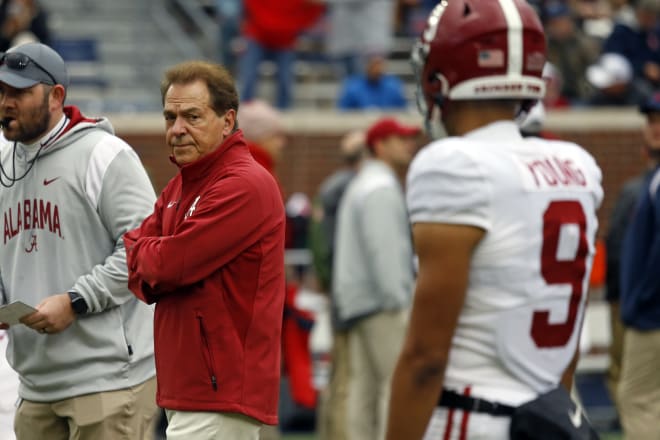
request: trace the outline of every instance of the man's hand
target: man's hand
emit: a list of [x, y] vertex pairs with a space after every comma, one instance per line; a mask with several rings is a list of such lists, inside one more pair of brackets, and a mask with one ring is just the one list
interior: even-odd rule
[[40, 333], [54, 334], [64, 330], [75, 320], [75, 314], [71, 306], [70, 296], [66, 293], [62, 293], [48, 297], [42, 301], [36, 306], [37, 311], [21, 319], [22, 323]]

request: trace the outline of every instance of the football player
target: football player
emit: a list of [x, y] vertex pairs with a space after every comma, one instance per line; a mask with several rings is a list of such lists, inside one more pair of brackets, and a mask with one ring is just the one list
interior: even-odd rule
[[[523, 0], [443, 0], [430, 14], [426, 27], [412, 54], [418, 67], [421, 102], [429, 127], [438, 121], [449, 136], [426, 146], [415, 158], [407, 175], [407, 201], [419, 267], [410, 327], [393, 379], [387, 435], [388, 440], [437, 439], [508, 439], [512, 416], [519, 406], [555, 390], [570, 390], [577, 357], [578, 341], [584, 315], [597, 226], [596, 210], [602, 201], [601, 172], [592, 156], [575, 143], [522, 137], [514, 121], [515, 114], [543, 97], [545, 86], [541, 75], [545, 60], [545, 41], [542, 26], [533, 9]], [[577, 407], [565, 407], [562, 422], [577, 429], [588, 423]], [[529, 438], [543, 438], [542, 431]]]

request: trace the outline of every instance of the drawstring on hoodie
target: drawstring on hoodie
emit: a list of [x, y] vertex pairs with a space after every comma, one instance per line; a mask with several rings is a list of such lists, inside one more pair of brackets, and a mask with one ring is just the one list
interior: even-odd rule
[[[7, 189], [13, 187], [15, 183], [25, 178], [31, 170], [39, 157], [42, 150], [52, 142], [55, 141], [67, 125], [69, 118], [65, 116], [64, 122], [56, 132], [44, 142], [40, 144], [39, 148], [34, 158], [29, 161], [29, 165], [27, 169], [20, 177], [16, 177], [16, 157], [17, 141], [13, 142], [12, 160], [13, 176], [9, 175], [2, 165], [2, 161], [0, 161], [0, 184]], [[8, 182], [4, 182], [6, 178]]]
[[[29, 165], [26, 171], [20, 177], [16, 177], [16, 149], [17, 143], [16, 140], [13, 144], [12, 160], [13, 176], [9, 176], [9, 174], [5, 170], [0, 161], [0, 183], [3, 187], [7, 188], [11, 188], [15, 183], [25, 178], [35, 164], [44, 145], [42, 144], [33, 159], [29, 161]], [[5, 183], [5, 179], [7, 179], [9, 183]]]

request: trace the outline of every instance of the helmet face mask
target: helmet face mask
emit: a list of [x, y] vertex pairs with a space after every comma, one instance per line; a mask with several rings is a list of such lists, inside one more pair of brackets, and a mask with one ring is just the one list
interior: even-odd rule
[[541, 23], [533, 9], [523, 0], [442, 0], [429, 15], [426, 27], [412, 51], [411, 59], [418, 82], [418, 106], [428, 120], [432, 115], [434, 107], [438, 107], [442, 115], [447, 113], [450, 101], [461, 100], [537, 100], [544, 96], [546, 83], [540, 78], [545, 61], [545, 37]]
[[[423, 87], [429, 83], [422, 80], [424, 73], [426, 59], [428, 55], [428, 46], [419, 41], [415, 43], [411, 52], [411, 63], [413, 72], [416, 79], [415, 96], [416, 104], [419, 112], [424, 116], [426, 132], [433, 138], [441, 138], [447, 135], [446, 129], [441, 122], [441, 117], [446, 100], [441, 91], [429, 91]], [[434, 125], [433, 121], [440, 122]]]
[[417, 107], [421, 114], [426, 115], [433, 106], [427, 102], [427, 94], [424, 88], [424, 81], [421, 80], [424, 73], [425, 64], [428, 53], [421, 41], [415, 43], [411, 52], [411, 62], [412, 68], [416, 81], [415, 95]]

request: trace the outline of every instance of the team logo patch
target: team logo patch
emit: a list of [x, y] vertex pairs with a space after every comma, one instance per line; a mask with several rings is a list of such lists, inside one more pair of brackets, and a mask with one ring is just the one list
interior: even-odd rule
[[201, 196], [197, 196], [188, 210], [184, 217], [184, 219], [186, 219], [193, 215], [194, 212], [197, 204], [200, 199]]
[[500, 49], [490, 49], [488, 50], [482, 50], [478, 52], [478, 66], [488, 68], [497, 68], [504, 67], [504, 52]]

